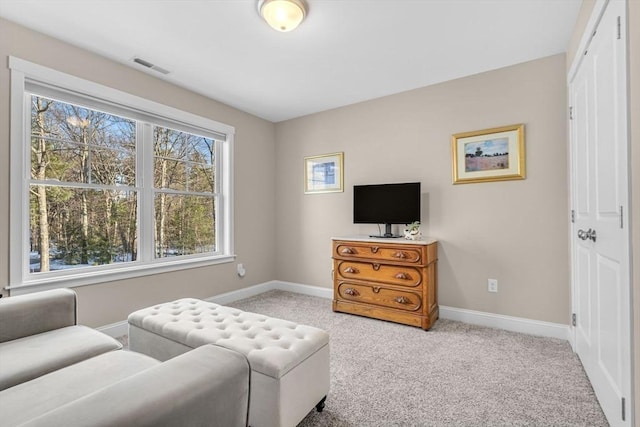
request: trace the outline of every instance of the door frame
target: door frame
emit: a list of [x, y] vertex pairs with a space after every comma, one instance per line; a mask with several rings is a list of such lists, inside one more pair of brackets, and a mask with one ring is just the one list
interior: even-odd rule
[[[625, 98], [627, 121], [627, 159], [629, 166], [627, 172], [627, 201], [624, 214], [624, 220], [626, 224], [626, 238], [629, 249], [626, 260], [628, 264], [626, 281], [629, 288], [629, 334], [627, 338], [629, 345], [630, 387], [630, 394], [627, 398], [626, 408], [630, 425], [634, 425], [636, 419], [635, 408], [635, 395], [639, 390], [634, 390], [633, 376], [634, 372], [634, 346], [633, 337], [634, 333], [633, 320], [634, 316], [633, 303], [633, 293], [631, 247], [632, 237], [631, 226], [631, 190], [630, 145], [631, 141], [629, 113], [630, 109], [629, 86], [628, 15], [628, 0], [624, 0], [626, 22], [623, 28], [627, 33], [625, 40], [627, 76], [627, 89]], [[596, 0], [592, 12], [582, 35], [567, 75], [567, 86], [569, 90], [567, 94], [567, 100], [570, 104], [571, 96], [571, 84], [585, 56], [584, 54], [587, 49], [604, 14], [610, 0]], [[576, 249], [574, 239], [575, 227], [571, 217], [569, 229], [570, 257], [571, 305], [572, 313], [576, 313], [577, 306], [574, 255]], [[572, 127], [569, 123], [568, 129], [569, 143], [569, 202], [570, 210], [574, 210], [574, 195], [575, 185], [573, 171], [575, 167], [574, 162], [574, 149]], [[576, 350], [576, 328], [570, 323], [570, 343], [575, 353]]]

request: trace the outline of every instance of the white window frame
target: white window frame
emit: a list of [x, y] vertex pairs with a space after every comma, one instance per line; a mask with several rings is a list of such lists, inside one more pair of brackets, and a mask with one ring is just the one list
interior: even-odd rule
[[[10, 200], [10, 224], [9, 285], [5, 288], [15, 295], [53, 288], [80, 286], [223, 263], [233, 262], [235, 258], [233, 232], [233, 143], [235, 131], [234, 127], [111, 88], [14, 57], [9, 57], [9, 67], [11, 71], [10, 126], [11, 165]], [[197, 128], [226, 137], [217, 140], [220, 145], [216, 162], [216, 180], [220, 194], [216, 208], [217, 254], [199, 254], [157, 259], [149, 255], [153, 249], [153, 220], [153, 205], [142, 201], [142, 197], [153, 192], [153, 166], [145, 163], [153, 160], [153, 147], [145, 145], [142, 150], [147, 153], [137, 159], [138, 205], [139, 260], [132, 262], [40, 273], [29, 273], [29, 223], [30, 137], [27, 133], [30, 129], [30, 108], [26, 100], [28, 82], [53, 88], [93, 99], [100, 103], [158, 118], [158, 124], [175, 128], [175, 124], [184, 124], [187, 129]], [[138, 132], [151, 132], [151, 125], [145, 124]]]

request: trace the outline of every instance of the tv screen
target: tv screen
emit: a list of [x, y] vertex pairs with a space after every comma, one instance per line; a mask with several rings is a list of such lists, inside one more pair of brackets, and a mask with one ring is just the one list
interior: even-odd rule
[[421, 194], [420, 181], [411, 183], [388, 184], [370, 185], [354, 185], [354, 224], [408, 224], [421, 219]]

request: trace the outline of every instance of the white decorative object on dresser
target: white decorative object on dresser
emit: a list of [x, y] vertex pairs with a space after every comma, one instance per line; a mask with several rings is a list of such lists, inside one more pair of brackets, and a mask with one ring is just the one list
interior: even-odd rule
[[438, 317], [437, 290], [437, 241], [432, 239], [412, 241], [394, 238], [335, 237], [332, 246], [334, 290], [333, 311], [349, 313], [420, 327], [426, 330], [430, 328]]

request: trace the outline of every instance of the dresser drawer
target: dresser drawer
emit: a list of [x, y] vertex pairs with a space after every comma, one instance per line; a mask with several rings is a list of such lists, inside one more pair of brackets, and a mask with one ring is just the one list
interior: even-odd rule
[[410, 311], [418, 311], [422, 306], [422, 301], [421, 296], [416, 293], [386, 288], [373, 285], [366, 285], [347, 282], [342, 282], [338, 284], [336, 291], [339, 297], [345, 300], [367, 304]]
[[404, 245], [387, 245], [383, 244], [379, 245], [368, 243], [344, 242], [336, 241], [334, 244], [334, 257], [344, 259], [365, 259], [386, 262], [390, 262], [412, 264], [426, 264], [426, 259], [424, 247]]
[[420, 286], [423, 280], [420, 267], [416, 267], [386, 264], [381, 264], [374, 262], [348, 261], [342, 261], [336, 260], [335, 270], [337, 271], [340, 278], [351, 280], [357, 280], [372, 281], [401, 286], [416, 287]]

